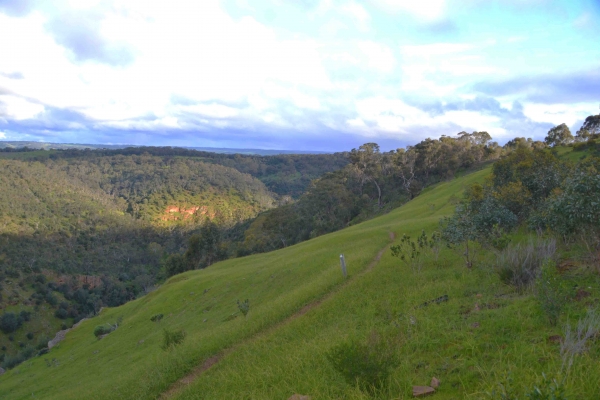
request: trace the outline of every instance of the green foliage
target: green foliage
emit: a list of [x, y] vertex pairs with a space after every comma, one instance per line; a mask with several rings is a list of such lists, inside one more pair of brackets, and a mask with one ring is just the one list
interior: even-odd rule
[[170, 330], [165, 328], [163, 331], [163, 340], [161, 346], [162, 349], [166, 351], [171, 349], [183, 342], [186, 336], [186, 332], [182, 330]]
[[189, 269], [184, 256], [180, 254], [171, 254], [164, 260], [163, 266], [166, 276], [168, 277], [184, 272]]
[[17, 330], [21, 326], [23, 322], [23, 318], [19, 315], [17, 315], [12, 312], [5, 312], [0, 318], [0, 330], [6, 334], [11, 333]]
[[475, 223], [475, 212], [471, 204], [465, 202], [456, 207], [455, 213], [450, 217], [445, 217], [440, 220], [441, 232], [442, 238], [450, 248], [457, 248], [461, 251], [466, 263], [467, 268], [471, 268], [473, 264], [474, 250], [470, 243], [478, 238], [478, 232]]
[[344, 378], [349, 385], [357, 385], [360, 389], [369, 393], [375, 393], [386, 385], [388, 377], [392, 369], [398, 365], [398, 359], [393, 346], [376, 333], [372, 332], [366, 341], [353, 340], [341, 343], [335, 346], [328, 351], [326, 356], [331, 364]]
[[15, 367], [30, 358], [34, 356], [36, 353], [34, 348], [28, 345], [16, 354], [14, 355], [7, 355], [1, 364], [2, 368], [11, 369]]
[[542, 374], [542, 380], [540, 384], [534, 386], [534, 387], [530, 392], [525, 395], [531, 400], [567, 400], [565, 392], [564, 381], [560, 381], [560, 382], [555, 379], [551, 379], [544, 374]]
[[150, 319], [153, 322], [158, 322], [163, 318], [163, 314], [161, 313], [153, 315]]
[[548, 319], [551, 326], [556, 326], [564, 306], [569, 299], [568, 291], [565, 282], [558, 273], [555, 263], [548, 260], [543, 265], [536, 283], [536, 296], [544, 313]]
[[237, 305], [240, 312], [246, 317], [249, 311], [250, 307], [249, 299], [247, 299], [242, 302], [241, 303], [238, 299], [237, 301]]
[[100, 325], [96, 326], [93, 332], [94, 334], [97, 338], [103, 335], [104, 335], [108, 334], [112, 332], [112, 327], [110, 326], [103, 325]]
[[552, 146], [565, 145], [573, 141], [574, 139], [567, 125], [563, 123], [550, 129], [544, 141], [547, 145]]
[[[515, 212], [521, 221], [527, 217], [531, 209], [536, 207], [554, 191], [559, 186], [569, 171], [569, 166], [561, 161], [550, 152], [542, 150], [531, 150], [523, 148], [519, 148], [506, 157], [494, 163], [490, 189], [498, 200], [507, 207]], [[511, 185], [518, 185], [510, 189]]]
[[566, 238], [578, 234], [584, 239], [596, 244], [600, 243], [600, 158], [588, 158], [578, 165], [562, 184], [560, 190], [550, 197], [538, 213], [531, 218], [529, 225], [547, 227]]
[[582, 126], [576, 133], [576, 140], [580, 141], [584, 141], [600, 137], [600, 114], [598, 115], [591, 115], [587, 117]]
[[567, 400], [564, 379], [559, 382], [555, 379], [551, 379], [543, 372], [541, 381], [533, 386], [533, 388], [526, 390], [524, 397], [519, 397], [518, 392], [515, 388], [515, 385], [511, 375], [508, 376], [504, 382], [498, 384], [498, 387], [490, 393], [487, 393], [490, 399], [495, 400], [517, 400], [521, 399], [540, 400]]
[[416, 241], [412, 241], [409, 235], [403, 234], [399, 244], [389, 247], [393, 256], [398, 258], [407, 265], [411, 266], [413, 269], [420, 270], [422, 263], [422, 258], [425, 254], [426, 251], [433, 251], [436, 256], [436, 260], [439, 252], [439, 245], [441, 238], [441, 234], [435, 230], [430, 237], [422, 230], [421, 234]]

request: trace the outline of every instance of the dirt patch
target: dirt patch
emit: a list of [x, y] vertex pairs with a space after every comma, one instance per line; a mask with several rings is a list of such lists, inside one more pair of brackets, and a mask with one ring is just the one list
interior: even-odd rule
[[[160, 399], [164, 400], [171, 398], [197, 379], [205, 372], [216, 364], [226, 355], [234, 351], [239, 345], [224, 350], [220, 353], [207, 359], [193, 370], [173, 384], [167, 390], [161, 394]], [[240, 345], [247, 343], [260, 337], [268, 334], [304, 315], [321, 304], [325, 301], [331, 298], [340, 290], [351, 282], [353, 278], [349, 278], [344, 283], [333, 290], [320, 299], [314, 301], [304, 306], [294, 314], [270, 327], [243, 341]], [[380, 250], [368, 266], [363, 273], [371, 271], [377, 264], [381, 258], [384, 252], [391, 246], [389, 244]], [[391, 242], [395, 239], [395, 233], [390, 231], [389, 236]], [[362, 273], [358, 273], [354, 278], [359, 277]]]

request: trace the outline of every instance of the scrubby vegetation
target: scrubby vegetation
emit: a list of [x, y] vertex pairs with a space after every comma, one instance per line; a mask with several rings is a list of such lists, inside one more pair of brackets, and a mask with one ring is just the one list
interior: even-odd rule
[[[125, 199], [106, 203], [115, 220], [145, 225], [153, 242], [146, 247], [155, 261], [122, 263], [119, 273], [69, 275], [64, 271], [39, 265], [38, 260], [15, 266], [12, 253], [2, 256], [2, 295], [7, 305], [0, 319], [3, 343], [2, 365], [10, 370], [0, 378], [0, 397], [103, 398], [108, 384], [114, 398], [184, 398], [287, 398], [295, 392], [326, 398], [408, 398], [413, 387], [441, 381], [435, 398], [600, 398], [598, 386], [585, 377], [598, 375], [599, 342], [600, 260], [599, 162], [594, 137], [577, 135], [569, 146], [517, 138], [501, 148], [478, 132], [457, 137], [428, 140], [410, 148], [382, 154], [374, 143], [349, 152], [347, 166], [312, 183], [308, 191], [299, 198], [226, 229], [216, 219], [160, 225], [136, 215]], [[106, 213], [66, 215], [74, 228], [61, 242], [82, 249], [79, 263], [103, 245], [101, 240], [77, 241], [90, 219], [101, 223]], [[49, 329], [65, 328], [86, 315], [100, 314], [69, 332], [67, 340], [47, 351], [47, 333], [38, 321], [52, 321]], [[155, 291], [151, 288], [160, 274], [171, 277]], [[347, 277], [339, 271], [339, 254], [346, 256]], [[222, 261], [231, 256], [280, 249], [272, 252]], [[62, 156], [47, 162], [69, 165], [70, 159]], [[135, 265], [145, 266], [145, 275], [135, 271]], [[107, 333], [112, 333], [99, 341], [90, 339]]]

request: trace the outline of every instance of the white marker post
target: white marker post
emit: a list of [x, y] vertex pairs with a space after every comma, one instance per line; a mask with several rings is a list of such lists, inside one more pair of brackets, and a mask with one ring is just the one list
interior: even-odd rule
[[343, 254], [340, 255], [340, 260], [342, 273], [345, 279], [347, 277], [347, 273], [345, 259]]

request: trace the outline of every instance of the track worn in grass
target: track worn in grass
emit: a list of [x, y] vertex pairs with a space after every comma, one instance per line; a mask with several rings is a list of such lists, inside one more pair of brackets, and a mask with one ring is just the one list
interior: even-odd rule
[[[273, 326], [268, 328], [241, 344], [244, 344], [249, 341], [255, 340], [262, 335], [270, 334], [279, 328], [304, 315], [319, 306], [324, 302], [333, 297], [336, 293], [353, 280], [358, 278], [366, 272], [372, 271], [380, 260], [384, 252], [389, 249], [390, 243], [380, 250], [364, 271], [357, 275], [350, 277], [342, 284], [322, 298], [316, 300], [304, 306], [300, 310], [289, 317]], [[174, 397], [188, 385], [192, 383], [208, 370], [236, 349], [239, 345], [232, 348], [226, 349], [220, 353], [205, 360], [195, 368], [187, 375], [181, 378], [159, 397], [162, 399], [169, 399]], [[391, 242], [395, 239], [395, 232], [389, 232], [389, 238]]]

